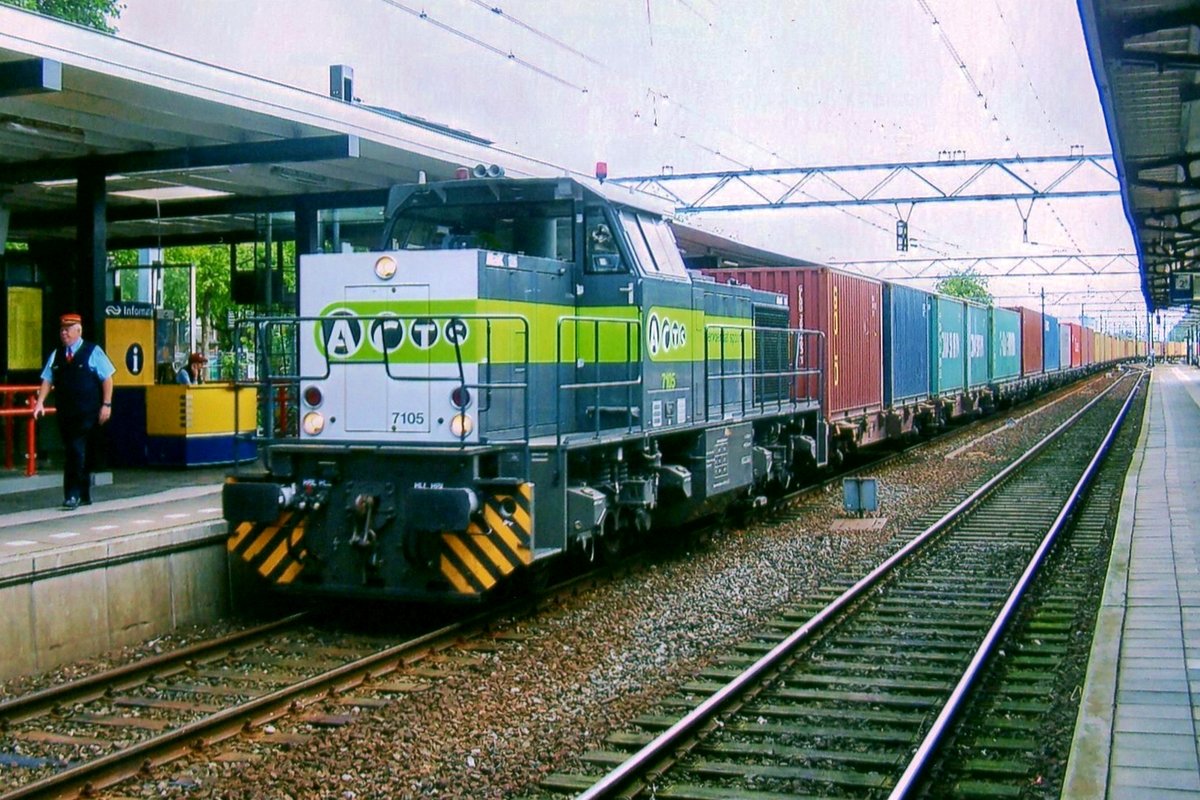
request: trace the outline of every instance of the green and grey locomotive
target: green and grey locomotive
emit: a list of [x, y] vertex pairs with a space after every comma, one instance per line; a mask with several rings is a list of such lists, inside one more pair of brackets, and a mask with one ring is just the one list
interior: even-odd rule
[[224, 486], [223, 512], [232, 527], [228, 547], [272, 583], [297, 591], [443, 601], [481, 599], [566, 554], [610, 553], [736, 503], [752, 503], [824, 459], [825, 427], [816, 398], [796, 394], [821, 367], [823, 341], [818, 333], [788, 328], [788, 297], [747, 287], [720, 284], [687, 271], [664, 211], [627, 190], [573, 179], [484, 178], [396, 187], [390, 192], [378, 251], [301, 256], [298, 267], [299, 316], [254, 320], [254, 342], [291, 341], [295, 367], [277, 370], [266, 352], [257, 358], [260, 399], [272, 398], [287, 383], [299, 399], [295, 435], [263, 442], [261, 471], [235, 473]]

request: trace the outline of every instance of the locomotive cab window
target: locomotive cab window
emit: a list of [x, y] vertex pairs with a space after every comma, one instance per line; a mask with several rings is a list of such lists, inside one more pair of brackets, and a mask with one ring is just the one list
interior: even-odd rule
[[644, 275], [656, 277], [666, 277], [687, 280], [688, 276], [673, 235], [665, 221], [651, 216], [624, 209], [619, 212], [622, 226], [631, 244], [638, 263]]
[[599, 209], [589, 209], [585, 217], [585, 270], [592, 274], [607, 274], [628, 272], [627, 267], [620, 254], [612, 224]]

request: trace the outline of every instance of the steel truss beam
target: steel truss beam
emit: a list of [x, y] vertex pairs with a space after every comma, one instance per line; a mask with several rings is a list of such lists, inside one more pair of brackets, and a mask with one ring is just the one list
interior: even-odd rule
[[942, 279], [968, 272], [986, 278], [1069, 276], [1098, 276], [1139, 275], [1137, 254], [1115, 253], [1094, 254], [926, 258], [922, 259], [885, 259], [850, 261], [832, 261], [830, 265], [846, 268], [890, 280]]
[[[618, 178], [612, 181], [653, 194], [674, 204], [678, 213], [688, 213], [846, 206], [891, 205], [916, 205], [921, 203], [1007, 200], [1032, 202], [1039, 199], [1096, 197], [1119, 195], [1120, 186], [1111, 154], [928, 161], [672, 174]], [[1105, 188], [1071, 190], [1060, 187], [1073, 176], [1092, 180], [1099, 178]], [[1017, 171], [1033, 167], [1060, 168], [1035, 179], [1018, 175]], [[844, 185], [852, 175], [867, 187], [855, 189]], [[723, 199], [729, 195], [738, 195], [739, 203]], [[891, 184], [905, 184], [908, 188], [891, 189]]]

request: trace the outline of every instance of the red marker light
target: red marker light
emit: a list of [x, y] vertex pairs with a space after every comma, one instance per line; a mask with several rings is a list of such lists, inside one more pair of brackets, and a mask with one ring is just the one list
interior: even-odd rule
[[595, 177], [602, 183], [608, 178], [608, 166], [606, 162], [600, 161], [595, 164]]
[[464, 167], [460, 167], [455, 170], [455, 180], [468, 180], [471, 176], [471, 172], [469, 168]]

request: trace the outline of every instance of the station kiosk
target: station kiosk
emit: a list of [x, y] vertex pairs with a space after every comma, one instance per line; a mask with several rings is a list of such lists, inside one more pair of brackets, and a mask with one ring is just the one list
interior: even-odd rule
[[153, 304], [111, 302], [106, 309], [106, 349], [117, 371], [114, 377], [114, 407], [109, 426], [109, 456], [113, 466], [153, 466], [186, 467], [223, 464], [252, 459], [257, 455], [253, 438], [257, 425], [256, 388], [220, 381], [180, 384], [175, 382], [175, 371], [171, 362], [174, 348], [159, 335], [171, 320], [159, 320]]

